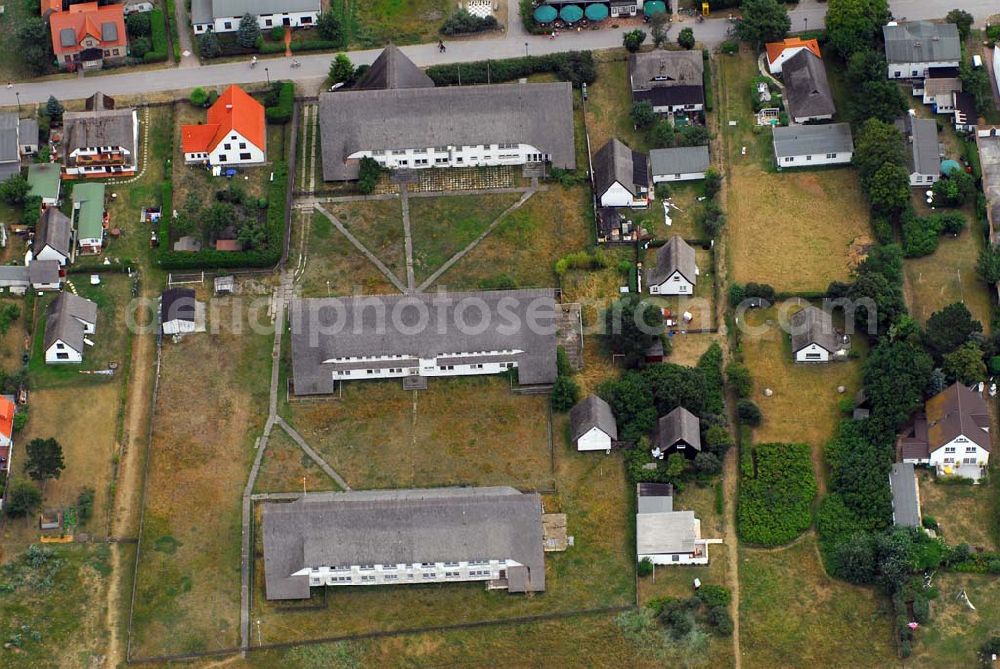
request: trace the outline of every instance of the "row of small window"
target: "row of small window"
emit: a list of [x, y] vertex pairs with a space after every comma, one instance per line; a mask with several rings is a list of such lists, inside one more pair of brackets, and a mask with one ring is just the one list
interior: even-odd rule
[[[252, 154], [248, 152], [246, 153], [239, 153], [239, 160], [252, 160]], [[219, 162], [227, 162], [228, 158], [226, 154], [221, 154], [217, 157]]]
[[[403, 373], [404, 368], [388, 368], [387, 370], [367, 369], [365, 371], [366, 375], [375, 375], [382, 371], [392, 374], [398, 374]], [[439, 371], [454, 371], [456, 366], [454, 365], [437, 365]], [[471, 364], [464, 366], [470, 369], [479, 370], [484, 369], [484, 364], [480, 363]], [[514, 363], [510, 362], [500, 362], [500, 369], [509, 369], [514, 367]], [[336, 372], [338, 376], [346, 376], [350, 375], [352, 370], [340, 370]]]
[[[439, 146], [432, 149], [427, 149], [423, 148], [409, 150], [414, 154], [420, 155], [430, 152], [437, 153], [448, 152], [450, 147], [444, 146]], [[376, 150], [372, 151], [372, 156], [393, 155], [407, 155], [407, 150]], [[516, 149], [519, 145], [515, 143], [505, 143], [496, 145], [498, 149], [503, 150]], [[491, 151], [492, 145], [480, 145], [483, 150]], [[476, 146], [461, 147], [467, 150], [477, 148]]]
[[[974, 458], [967, 458], [969, 457], [963, 459], [962, 463], [966, 465], [977, 465], [977, 459], [973, 457]], [[955, 458], [949, 458], [945, 457], [942, 464], [948, 465], [955, 464], [956, 461]]]
[[[239, 149], [243, 150], [247, 149], [247, 144], [244, 142], [240, 142], [239, 145]], [[232, 149], [232, 145], [229, 143], [224, 143], [223, 148], [227, 151]]]
[[[977, 446], [969, 446], [965, 448], [965, 453], [977, 453]], [[945, 447], [945, 454], [953, 454], [957, 452], [955, 447]]]
[[[837, 158], [838, 154], [836, 153], [828, 153], [825, 155], [826, 159], [833, 159]], [[789, 163], [794, 161], [796, 157], [794, 156], [788, 156], [784, 158], [784, 162]], [[805, 158], [806, 161], [811, 161], [814, 157], [811, 155], [806, 155]]]
[[[299, 20], [301, 25], [308, 25], [312, 23], [312, 16], [302, 16]], [[272, 18], [264, 18], [264, 27], [272, 27], [275, 25]], [[224, 24], [224, 30], [233, 30], [233, 22], [227, 20]], [[286, 17], [289, 15], [285, 15], [283, 22], [284, 25], [290, 25], [290, 20]]]
[[[424, 563], [419, 563], [419, 567], [423, 569], [431, 569], [435, 568], [439, 565], [445, 568], [456, 568], [460, 566], [460, 562]], [[401, 568], [406, 569], [412, 568], [410, 564], [402, 565], [391, 564], [391, 565], [381, 565], [381, 571], [395, 571]], [[467, 562], [468, 567], [489, 565], [490, 560], [473, 560]], [[372, 564], [359, 565], [359, 569], [363, 571], [375, 571], [376, 565]], [[330, 571], [347, 571], [352, 568], [349, 566], [341, 566], [337, 567], [330, 567]], [[310, 570], [315, 573], [319, 571], [320, 567], [314, 567]], [[415, 563], [412, 567], [416, 567]]]

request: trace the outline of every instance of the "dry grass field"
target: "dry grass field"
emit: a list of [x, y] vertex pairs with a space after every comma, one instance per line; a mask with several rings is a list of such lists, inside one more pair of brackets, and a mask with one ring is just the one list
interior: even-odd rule
[[[620, 457], [571, 452], [563, 437], [568, 420], [560, 415], [554, 431], [560, 441], [556, 457], [556, 493], [543, 495], [545, 511], [567, 513], [569, 533], [575, 537], [575, 545], [562, 553], [549, 553], [546, 557], [546, 592], [535, 596], [519, 596], [500, 591], [488, 591], [480, 584], [462, 583], [391, 587], [327, 588], [325, 596], [317, 589], [311, 602], [323, 608], [302, 611], [302, 606], [277, 605], [265, 601], [259, 532], [252, 617], [260, 620], [261, 636], [271, 642], [327, 637], [336, 634], [415, 628], [456, 622], [456, 611], [463, 622], [501, 620], [512, 617], [574, 611], [610, 606], [628, 606], [634, 602], [634, 570], [630, 514], [632, 494]], [[470, 638], [483, 634], [483, 630], [465, 632]], [[398, 657], [385, 666], [399, 666]], [[518, 484], [517, 479], [508, 479], [507, 484]]]
[[511, 392], [507, 377], [432, 378], [426, 391], [403, 391], [399, 381], [348, 382], [343, 385], [343, 399], [312, 403], [290, 403], [291, 423], [303, 436], [353, 488], [397, 488], [448, 485], [516, 485], [531, 488], [549, 488], [553, 484], [548, 436], [548, 397], [543, 395], [519, 395]]
[[777, 290], [800, 291], [825, 289], [832, 280], [848, 280], [851, 270], [848, 254], [853, 244], [870, 239], [869, 212], [860, 189], [855, 170], [849, 167], [774, 172], [771, 132], [755, 126], [750, 97], [752, 78], [757, 75], [755, 56], [747, 52], [735, 57], [719, 57], [717, 73], [721, 91], [722, 126], [728, 149], [728, 168], [725, 174], [729, 180], [728, 199], [725, 205], [733, 280], [742, 283], [754, 281], [772, 284]]
[[272, 430], [254, 488], [254, 493], [275, 492], [302, 492], [304, 483], [307, 491], [338, 490], [338, 486], [327, 476], [313, 460], [308, 457], [280, 427], [276, 426]]
[[[391, 199], [330, 204], [324, 205], [361, 243], [404, 282], [406, 278], [404, 235], [401, 204], [398, 199]], [[338, 231], [333, 230], [339, 242], [355, 250], [348, 240]]]
[[[777, 442], [809, 443], [812, 447], [820, 491], [824, 489], [822, 454], [825, 444], [833, 435], [841, 416], [837, 402], [844, 397], [852, 398], [860, 385], [861, 365], [858, 359], [826, 364], [797, 364], [793, 362], [789, 337], [779, 326], [779, 307], [746, 312], [746, 323], [763, 331], [754, 335], [744, 331], [741, 336], [744, 361], [751, 372], [754, 384], [752, 399], [759, 404], [764, 416], [763, 424], [754, 430], [754, 441], [758, 443]], [[852, 345], [863, 354], [861, 338], [855, 337]], [[765, 396], [764, 391], [769, 388], [774, 392], [771, 397]], [[838, 394], [837, 388], [845, 385], [846, 393]]]
[[933, 313], [954, 302], [963, 302], [975, 318], [981, 321], [988, 332], [990, 324], [990, 297], [985, 285], [979, 278], [976, 269], [977, 261], [984, 238], [979, 221], [972, 221], [970, 227], [957, 238], [942, 236], [938, 249], [933, 254], [920, 258], [907, 259], [904, 264], [905, 292], [910, 314], [922, 324]]
[[[164, 342], [145, 502], [145, 525], [140, 546], [138, 585], [134, 615], [133, 655], [140, 657], [230, 647], [238, 644], [240, 536], [240, 497], [254, 452], [253, 446], [266, 418], [272, 337], [249, 334], [238, 336], [226, 331], [219, 334], [194, 334], [177, 343]], [[230, 318], [227, 306], [220, 310], [220, 318]]]
[[0, 308], [9, 304], [15, 305], [21, 312], [19, 318], [11, 323], [6, 334], [0, 336], [0, 368], [9, 374], [18, 370], [22, 365], [22, 354], [30, 353], [31, 345], [27, 329], [31, 322], [31, 313], [27, 308], [26, 300], [22, 298], [0, 300]]
[[519, 287], [551, 287], [555, 285], [554, 264], [557, 259], [570, 252], [584, 248], [591, 242], [594, 234], [589, 192], [589, 187], [579, 186], [568, 188], [552, 185], [549, 191], [537, 193], [521, 207], [507, 216], [490, 235], [439, 279], [438, 284], [457, 290], [474, 290], [496, 286], [498, 281]]
[[[953, 573], [939, 573], [934, 580], [934, 585], [940, 592], [939, 598], [932, 602], [932, 619], [929, 625], [918, 631], [913, 654], [907, 661], [907, 666], [922, 669], [950, 669], [954, 667], [990, 666], [979, 664], [978, 649], [991, 637], [997, 635], [1000, 628], [1000, 581], [995, 576]], [[972, 611], [957, 596], [963, 589], [976, 609]]]
[[413, 257], [415, 278], [420, 282], [429, 276], [449, 259], [479, 236], [500, 214], [519, 199], [521, 195], [497, 193], [488, 195], [428, 197], [409, 197], [410, 224], [413, 241]]
[[[303, 297], [322, 297], [330, 295], [351, 295], [356, 289], [366, 294], [386, 294], [398, 292], [391, 282], [340, 233], [324, 215], [314, 213], [302, 215], [293, 215], [293, 238], [298, 244], [304, 228], [308, 232], [307, 247], [308, 258], [304, 273], [297, 284]], [[405, 272], [400, 280], [405, 281]]]
[[951, 545], [963, 543], [989, 550], [997, 550], [995, 529], [1000, 523], [996, 513], [997, 507], [998, 484], [995, 477], [991, 477], [985, 484], [975, 486], [938, 484], [931, 472], [921, 470], [918, 474], [922, 516], [932, 517], [939, 523], [941, 536]]
[[734, 280], [741, 283], [753, 281], [773, 284], [776, 289], [793, 291], [824, 290], [830, 282], [849, 280], [852, 268], [848, 257], [852, 245], [870, 237], [867, 206], [862, 197], [856, 173], [851, 168], [777, 173], [763, 172], [757, 165], [734, 165], [731, 174], [731, 185], [726, 210], [729, 229]]
[[586, 110], [587, 127], [594, 153], [611, 139], [616, 137], [638, 152], [648, 150], [645, 139], [634, 127], [630, 118], [630, 113], [632, 104], [628, 73], [627, 61], [623, 52], [615, 59], [597, 63], [597, 80], [588, 89], [588, 98]]
[[814, 534], [808, 533], [790, 546], [774, 550], [743, 549], [740, 553], [741, 606], [740, 610], [742, 666], [751, 669], [777, 667], [887, 667], [897, 664], [888, 605], [870, 589], [857, 587], [829, 578], [822, 569]]

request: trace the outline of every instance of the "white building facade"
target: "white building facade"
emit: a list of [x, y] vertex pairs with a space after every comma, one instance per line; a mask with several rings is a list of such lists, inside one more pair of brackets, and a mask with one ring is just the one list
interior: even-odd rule
[[348, 155], [350, 160], [360, 160], [365, 157], [372, 158], [382, 166], [389, 169], [412, 168], [487, 166], [520, 165], [528, 163], [539, 163], [547, 161], [550, 157], [535, 147], [527, 144], [486, 144], [466, 146], [448, 146], [369, 151], [369, 150], [358, 151]]
[[45, 360], [46, 364], [78, 364], [83, 362], [83, 352], [69, 345], [61, 339], [58, 339], [45, 350]]
[[263, 148], [256, 145], [234, 129], [225, 139], [221, 141], [209, 152], [185, 153], [185, 162], [189, 164], [206, 163], [213, 166], [218, 166], [260, 164], [265, 162], [266, 156]]
[[650, 283], [649, 288], [650, 294], [659, 295], [691, 295], [694, 291], [694, 285], [678, 271], [675, 271], [663, 281], [658, 283]]
[[[334, 380], [356, 380], [394, 378], [413, 376], [442, 377], [472, 375], [499, 374], [517, 367], [516, 355], [523, 352], [515, 350], [457, 353], [435, 358], [421, 358], [403, 355], [391, 356], [336, 358], [322, 361], [335, 367], [343, 367], [332, 372]], [[495, 360], [509, 356], [509, 360]]]
[[[320, 13], [318, 8], [314, 10], [265, 14], [261, 14], [257, 16], [258, 25], [262, 31], [269, 30], [274, 27], [285, 26], [293, 28], [310, 27], [316, 25]], [[229, 16], [216, 18], [209, 22], [193, 23], [194, 34], [199, 35], [208, 32], [224, 33], [237, 31], [239, 27], [241, 16]]]
[[843, 152], [812, 153], [796, 155], [781, 156], [778, 161], [778, 168], [795, 167], [812, 167], [837, 164], [848, 164], [852, 161], [853, 152]]
[[830, 362], [832, 352], [814, 342], [807, 346], [795, 351], [795, 362], [802, 363], [823, 363]]
[[598, 427], [593, 427], [577, 439], [576, 445], [578, 451], [603, 451], [608, 452], [612, 447], [612, 437]]
[[308, 567], [296, 572], [292, 576], [308, 576], [310, 587], [339, 586], [401, 585], [422, 583], [488, 581], [504, 579], [508, 568], [524, 566], [514, 560], [505, 558], [447, 562], [400, 564], [339, 565]]

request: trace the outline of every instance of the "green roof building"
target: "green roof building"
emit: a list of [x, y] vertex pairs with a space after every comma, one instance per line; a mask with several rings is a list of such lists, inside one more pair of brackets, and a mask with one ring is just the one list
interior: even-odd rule
[[58, 163], [39, 163], [29, 165], [27, 178], [30, 188], [29, 195], [41, 197], [43, 205], [55, 205], [59, 199], [61, 183], [61, 169]]
[[104, 216], [105, 212], [105, 184], [94, 182], [85, 182], [74, 185], [72, 196], [73, 200], [74, 220], [77, 231], [77, 238], [82, 253], [100, 253], [103, 245]]

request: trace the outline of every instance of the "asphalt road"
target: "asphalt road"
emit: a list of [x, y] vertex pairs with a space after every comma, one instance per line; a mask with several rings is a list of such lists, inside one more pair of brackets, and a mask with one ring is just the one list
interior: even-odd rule
[[[291, 68], [291, 58], [260, 59], [256, 67], [251, 68], [248, 61], [197, 67], [179, 67], [148, 71], [114, 71], [77, 78], [14, 84], [12, 88], [0, 87], [0, 106], [14, 106], [18, 103], [44, 102], [51, 94], [61, 99], [77, 99], [87, 97], [98, 91], [111, 95], [132, 95], [182, 89], [262, 82], [268, 79], [294, 79], [306, 88], [317, 89], [326, 76], [332, 56], [323, 54], [297, 56], [301, 64], [299, 68]], [[526, 54], [545, 54], [563, 51], [604, 49], [621, 46], [621, 30], [591, 30], [563, 33], [554, 39], [544, 36], [526, 35], [516, 16], [511, 19], [509, 32], [498, 38], [447, 43], [447, 52], [439, 53], [436, 43], [404, 47], [403, 51], [419, 66], [445, 64], [514, 57]], [[897, 18], [918, 19], [942, 17], [957, 5], [972, 13], [979, 25], [989, 16], [1000, 9], [994, 0], [896, 0], [890, 3]], [[724, 40], [731, 24], [725, 17], [711, 18], [699, 24], [687, 16], [682, 21], [673, 25], [671, 37], [682, 27], [691, 27], [698, 41], [713, 46]], [[803, 0], [791, 14], [793, 31], [822, 28], [826, 6], [813, 0]], [[381, 50], [373, 49], [348, 53], [354, 64], [370, 64]]]

